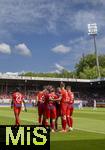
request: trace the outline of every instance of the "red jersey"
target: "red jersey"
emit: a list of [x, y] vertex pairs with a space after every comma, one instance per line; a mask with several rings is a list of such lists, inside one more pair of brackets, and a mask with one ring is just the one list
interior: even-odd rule
[[67, 90], [63, 89], [61, 91], [62, 100], [61, 98], [61, 103], [64, 102], [68, 102], [69, 100], [69, 96]]
[[49, 94], [48, 93], [44, 93], [44, 103], [47, 104], [49, 99]]
[[37, 96], [38, 96], [38, 102], [42, 102], [44, 98], [44, 92], [39, 92]]
[[17, 92], [13, 93], [12, 97], [14, 106], [19, 107], [21, 107], [22, 102], [23, 102], [24, 97], [20, 92]]
[[58, 91], [56, 94], [57, 98], [61, 97], [62, 93], [61, 95], [61, 91]]
[[[50, 93], [49, 96], [49, 100], [52, 99], [56, 100], [58, 98], [56, 94], [54, 93]], [[55, 103], [55, 101], [49, 101], [49, 103]]]
[[52, 105], [56, 102], [51, 100], [54, 99], [54, 100], [58, 98], [57, 97], [55, 93], [50, 93], [46, 95], [45, 98], [45, 102], [48, 104]]
[[68, 90], [69, 99], [69, 103], [72, 104], [74, 103], [74, 96], [73, 92], [69, 91]]

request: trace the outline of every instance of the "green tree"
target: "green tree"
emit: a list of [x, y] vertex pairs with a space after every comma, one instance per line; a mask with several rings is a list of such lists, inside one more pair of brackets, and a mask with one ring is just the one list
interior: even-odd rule
[[[96, 58], [95, 54], [89, 54], [81, 58], [78, 64], [76, 64], [75, 69], [76, 69], [76, 73], [78, 78], [85, 78], [83, 79], [87, 78], [90, 79], [94, 78], [93, 79], [98, 77], [97, 73]], [[99, 55], [99, 61], [100, 67], [101, 77], [105, 77], [105, 55]]]
[[[98, 77], [97, 73], [96, 58], [95, 54], [89, 54], [85, 56], [82, 56], [82, 57], [79, 62], [75, 65], [75, 71], [73, 71], [71, 72], [65, 69], [64, 69], [59, 73], [38, 73], [28, 72], [24, 74], [21, 75], [27, 76], [40, 77], [44, 77], [59, 78], [76, 78], [89, 79], [93, 79]], [[100, 69], [101, 77], [105, 77], [105, 55], [99, 55], [99, 59]]]

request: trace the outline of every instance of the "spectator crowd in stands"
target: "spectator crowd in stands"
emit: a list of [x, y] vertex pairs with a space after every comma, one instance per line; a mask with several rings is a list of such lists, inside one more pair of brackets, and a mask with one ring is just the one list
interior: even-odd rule
[[[97, 92], [99, 93], [95, 92], [97, 93], [93, 92], [95, 93], [90, 92], [92, 93], [88, 92], [81, 92], [83, 91], [79, 92], [76, 92], [72, 91], [74, 92], [75, 100], [82, 100], [83, 102], [83, 106], [93, 106], [94, 99], [95, 100], [98, 102], [105, 102], [105, 93], [103, 92]], [[23, 92], [25, 91], [21, 92], [24, 94], [25, 99], [29, 101], [30, 104], [33, 100], [35, 100], [35, 98], [37, 91], [32, 91], [28, 92], [30, 91]], [[7, 99], [11, 99], [12, 97], [12, 92], [8, 92], [8, 94], [0, 92], [0, 100]]]

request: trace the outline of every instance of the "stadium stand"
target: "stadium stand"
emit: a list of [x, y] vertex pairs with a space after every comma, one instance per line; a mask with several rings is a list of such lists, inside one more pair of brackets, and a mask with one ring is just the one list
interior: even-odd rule
[[24, 94], [26, 99], [30, 101], [29, 102], [33, 101], [35, 98], [35, 92], [43, 89], [43, 86], [50, 85], [57, 87], [59, 86], [61, 81], [63, 81], [66, 85], [70, 85], [75, 95], [75, 100], [84, 102], [83, 103], [83, 106], [93, 106], [93, 102], [95, 99], [97, 103], [97, 107], [105, 107], [105, 91], [104, 93], [105, 85], [105, 79], [96, 79], [92, 80], [84, 79], [80, 79], [62, 78], [56, 78], [38, 77], [26, 77], [22, 76], [6, 75], [1, 75], [0, 73], [0, 103], [4, 101], [2, 100], [10, 100], [11, 98], [11, 94], [17, 86], [21, 88], [23, 93]]

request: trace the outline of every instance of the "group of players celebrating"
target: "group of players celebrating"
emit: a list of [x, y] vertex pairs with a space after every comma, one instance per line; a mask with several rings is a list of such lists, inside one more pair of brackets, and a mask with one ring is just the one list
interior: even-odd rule
[[[36, 95], [37, 102], [38, 106], [38, 121], [40, 125], [42, 125], [46, 126], [50, 125], [52, 133], [58, 130], [58, 118], [61, 117], [61, 121], [62, 129], [60, 132], [66, 132], [72, 130], [73, 130], [73, 120], [72, 116], [73, 112], [74, 96], [73, 92], [71, 91], [71, 87], [69, 86], [68, 85], [65, 89], [65, 85], [62, 81], [59, 87], [55, 90], [56, 89], [52, 86], [46, 86], [43, 90], [38, 92]], [[12, 96], [12, 100], [11, 107], [13, 107], [14, 111], [15, 119], [15, 126], [16, 126], [20, 125], [20, 121], [19, 116], [21, 111], [22, 103], [26, 104], [25, 103], [24, 100], [24, 96], [23, 95], [18, 88], [17, 88], [15, 92], [14, 92]], [[26, 106], [25, 107], [25, 111], [27, 111]], [[68, 125], [68, 129], [67, 127]]]
[[[73, 112], [74, 96], [73, 92], [71, 91], [71, 87], [69, 86], [68, 85], [65, 89], [65, 85], [62, 81], [59, 87], [55, 90], [56, 89], [52, 86], [49, 86], [44, 88], [43, 91], [39, 91], [37, 95], [38, 107], [38, 115], [39, 119], [37, 120], [40, 122], [38, 123], [46, 126], [50, 124], [51, 130], [53, 132], [58, 131], [58, 117], [61, 117], [61, 121], [62, 129], [60, 132], [66, 132], [72, 130], [73, 130], [73, 120], [72, 116]], [[67, 127], [68, 125], [68, 129]]]

